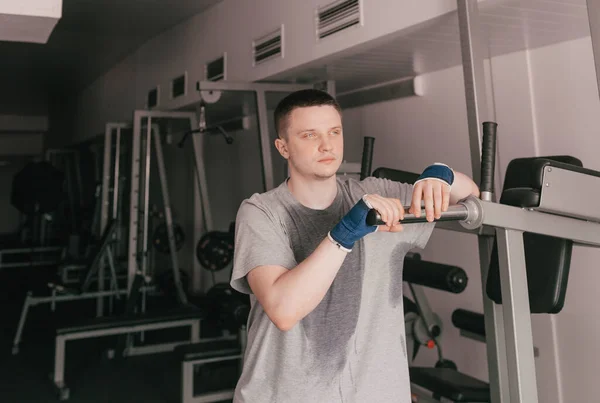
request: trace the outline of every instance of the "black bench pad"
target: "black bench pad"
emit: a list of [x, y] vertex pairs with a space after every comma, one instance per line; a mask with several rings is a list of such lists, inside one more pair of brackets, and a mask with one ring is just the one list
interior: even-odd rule
[[205, 359], [231, 355], [241, 354], [241, 348], [239, 342], [236, 340], [215, 340], [217, 341], [204, 342], [180, 345], [174, 349], [174, 353], [180, 361], [191, 361], [201, 359]]
[[102, 317], [69, 326], [56, 329], [57, 335], [63, 335], [82, 332], [121, 327], [126, 327], [140, 325], [151, 324], [169, 321], [191, 319], [203, 317], [203, 311], [198, 309], [188, 308], [181, 308], [173, 311], [155, 312], [150, 312], [142, 314], [126, 315], [114, 317]]
[[461, 373], [451, 368], [441, 368], [413, 367], [409, 369], [411, 382], [428, 390], [439, 396], [458, 402], [491, 402], [489, 385], [486, 383], [477, 379]]
[[463, 309], [456, 309], [453, 313], [451, 318], [453, 325], [459, 329], [463, 330], [485, 337], [485, 319], [483, 314]]

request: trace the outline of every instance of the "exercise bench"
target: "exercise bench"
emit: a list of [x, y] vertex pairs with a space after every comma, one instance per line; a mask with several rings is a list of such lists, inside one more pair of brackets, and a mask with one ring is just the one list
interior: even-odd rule
[[234, 398], [234, 389], [221, 390], [205, 392], [195, 395], [194, 384], [196, 369], [198, 366], [216, 362], [221, 362], [235, 360], [240, 360], [239, 372], [241, 372], [246, 343], [246, 326], [240, 326], [239, 335], [236, 339], [230, 340], [213, 340], [201, 341], [198, 343], [183, 345], [176, 347], [174, 351], [177, 358], [181, 363], [181, 388], [180, 403], [212, 403]]
[[[52, 376], [54, 385], [57, 389], [60, 400], [68, 400], [70, 393], [69, 389], [66, 385], [64, 377], [65, 368], [66, 342], [72, 340], [77, 340], [116, 335], [127, 335], [140, 332], [188, 326], [190, 330], [189, 340], [138, 347], [131, 346], [131, 338], [127, 337], [127, 343], [122, 343], [123, 338], [119, 339], [117, 351], [121, 356], [129, 356], [173, 351], [175, 347], [181, 344], [196, 343], [200, 341], [200, 323], [204, 315], [202, 310], [191, 307], [183, 307], [164, 312], [147, 312], [140, 314], [135, 312], [138, 301], [146, 278], [138, 273], [134, 278], [130, 294], [127, 299], [124, 314], [112, 317], [101, 317], [56, 329], [54, 368]], [[114, 355], [109, 352], [109, 356]]]

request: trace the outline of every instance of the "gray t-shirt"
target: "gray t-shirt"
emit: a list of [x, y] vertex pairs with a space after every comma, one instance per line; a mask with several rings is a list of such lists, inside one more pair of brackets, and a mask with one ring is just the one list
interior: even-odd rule
[[415, 247], [424, 248], [434, 227], [433, 223], [404, 225], [404, 231], [397, 233], [376, 232], [368, 235], [354, 245], [353, 250], [346, 257], [335, 279], [320, 304], [288, 332], [280, 331], [270, 320], [249, 287], [246, 276], [249, 271], [260, 265], [279, 265], [291, 270], [312, 253], [327, 234], [364, 194], [373, 193], [400, 199], [403, 205], [409, 206], [412, 196], [412, 185], [375, 178], [360, 180], [337, 178], [338, 192], [333, 203], [325, 210], [310, 209], [298, 202], [289, 191], [286, 182], [266, 193], [255, 194], [241, 204], [236, 220], [234, 263], [231, 284], [234, 289], [250, 295], [251, 307], [248, 323], [248, 341], [243, 369], [234, 396], [234, 403], [388, 403], [407, 403], [411, 402], [404, 324], [402, 272], [404, 255]]

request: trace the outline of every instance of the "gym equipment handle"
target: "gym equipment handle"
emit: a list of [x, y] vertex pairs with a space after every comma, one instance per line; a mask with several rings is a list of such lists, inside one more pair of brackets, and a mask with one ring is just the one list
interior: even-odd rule
[[373, 150], [375, 138], [367, 136], [364, 138], [362, 159], [361, 163], [361, 167], [360, 180], [363, 180], [371, 175], [371, 171], [373, 154]]
[[496, 139], [497, 123], [493, 122], [484, 122], [483, 125], [482, 151], [481, 160], [481, 179], [480, 192], [493, 193], [494, 181], [495, 154], [496, 152]]
[[[442, 213], [440, 218], [433, 220], [437, 222], [444, 221], [463, 221], [469, 218], [469, 212], [467, 208], [464, 204], [458, 203], [460, 204], [449, 206], [447, 211]], [[425, 209], [422, 209], [420, 217], [408, 213], [408, 208], [405, 208], [405, 213], [404, 218], [400, 221], [402, 224], [419, 223], [427, 222]], [[371, 209], [368, 213], [366, 219], [367, 225], [385, 225], [385, 222], [381, 219], [381, 215], [375, 209]]]
[[464, 291], [468, 282], [468, 278], [465, 271], [460, 267], [432, 262], [411, 258], [405, 258], [403, 269], [403, 280], [409, 283], [459, 294]]

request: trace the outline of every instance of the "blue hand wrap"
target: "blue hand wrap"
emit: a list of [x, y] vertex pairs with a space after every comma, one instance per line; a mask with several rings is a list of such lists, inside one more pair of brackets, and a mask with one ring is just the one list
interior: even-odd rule
[[428, 166], [418, 178], [415, 184], [423, 180], [428, 179], [435, 179], [440, 180], [451, 186], [454, 181], [454, 174], [453, 170], [446, 165], [439, 163], [435, 163], [435, 164]]
[[355, 243], [366, 235], [377, 230], [377, 226], [370, 226], [366, 224], [366, 216], [370, 209], [363, 199], [361, 198], [356, 204], [328, 234], [329, 238], [335, 243], [345, 250], [350, 251]]

